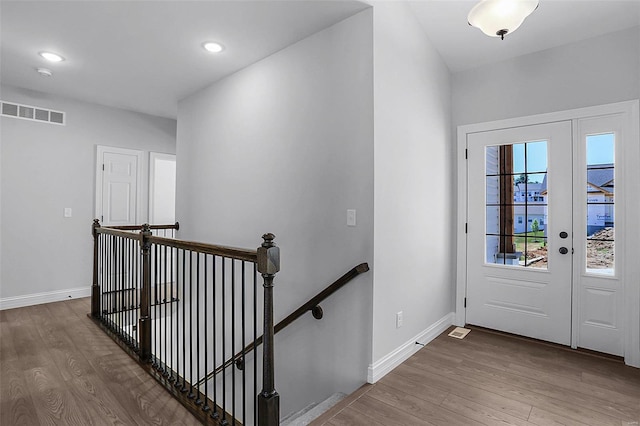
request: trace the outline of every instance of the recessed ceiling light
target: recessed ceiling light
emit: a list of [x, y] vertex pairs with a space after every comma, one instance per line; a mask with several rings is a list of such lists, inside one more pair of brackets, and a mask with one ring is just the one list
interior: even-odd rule
[[203, 43], [203, 48], [209, 52], [214, 53], [218, 53], [224, 50], [224, 46], [219, 43], [215, 42], [207, 42]]
[[43, 52], [39, 52], [39, 55], [47, 60], [51, 62], [59, 62], [64, 61], [63, 57], [55, 53], [44, 51]]
[[36, 71], [42, 76], [47, 77], [51, 77], [52, 75], [52, 71], [46, 68], [37, 68]]

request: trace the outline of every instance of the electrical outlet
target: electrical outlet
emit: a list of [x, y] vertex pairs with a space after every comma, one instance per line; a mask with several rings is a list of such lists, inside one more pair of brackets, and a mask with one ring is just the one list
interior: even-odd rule
[[403, 312], [401, 311], [396, 314], [396, 328], [399, 328], [403, 326]]

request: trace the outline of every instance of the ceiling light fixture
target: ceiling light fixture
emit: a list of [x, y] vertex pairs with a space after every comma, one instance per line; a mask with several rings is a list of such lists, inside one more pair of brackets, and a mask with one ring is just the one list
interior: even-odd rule
[[500, 37], [503, 41], [505, 35], [514, 31], [523, 23], [524, 19], [537, 9], [539, 0], [483, 0], [473, 7], [469, 13], [468, 20], [469, 25], [479, 28], [485, 34], [492, 37]]
[[209, 52], [214, 53], [218, 53], [223, 51], [224, 50], [224, 46], [219, 43], [215, 42], [206, 42], [204, 43], [203, 44], [203, 48]]
[[52, 71], [46, 68], [36, 68], [36, 70], [41, 76], [46, 77], [51, 77], [52, 75]]
[[45, 59], [51, 62], [59, 62], [64, 61], [63, 57], [55, 53], [44, 51], [40, 52], [39, 51], [39, 55]]

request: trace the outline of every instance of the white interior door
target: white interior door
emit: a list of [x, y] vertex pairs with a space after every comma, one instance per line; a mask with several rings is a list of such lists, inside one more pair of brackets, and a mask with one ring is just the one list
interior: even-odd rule
[[97, 159], [96, 198], [96, 214], [102, 225], [135, 225], [138, 219], [139, 193], [139, 179], [142, 153], [139, 151], [99, 146]]
[[467, 248], [467, 323], [567, 345], [571, 344], [572, 313], [572, 129], [570, 121], [561, 122], [469, 134], [467, 139], [468, 153], [468, 225]]

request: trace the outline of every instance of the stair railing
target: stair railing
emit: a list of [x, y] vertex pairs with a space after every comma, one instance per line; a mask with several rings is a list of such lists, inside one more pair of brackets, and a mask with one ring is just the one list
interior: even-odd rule
[[[237, 425], [252, 422], [260, 426], [276, 426], [279, 422], [279, 397], [274, 382], [273, 337], [275, 333], [273, 322], [273, 281], [280, 268], [280, 255], [272, 234], [263, 234], [263, 243], [258, 249], [250, 250], [192, 242], [152, 235], [154, 231], [170, 232], [172, 237], [180, 225], [103, 227], [96, 219], [92, 227], [94, 242], [94, 265], [90, 316], [149, 373], [204, 424]], [[258, 362], [254, 362], [252, 386], [247, 383], [247, 371], [223, 368], [212, 376], [213, 380], [203, 386], [196, 383], [201, 371], [234, 354], [236, 346], [245, 347], [247, 340], [256, 342], [259, 294], [257, 290], [258, 272], [263, 278], [262, 391], [257, 391]]]
[[[288, 326], [304, 314], [310, 311], [315, 319], [320, 320], [323, 316], [323, 311], [320, 305], [324, 300], [362, 273], [369, 271], [369, 267], [367, 263], [361, 263], [350, 270], [327, 287], [315, 296], [310, 299], [281, 321], [276, 324], [274, 328], [274, 335]], [[234, 363], [238, 369], [243, 369], [245, 356], [262, 344], [264, 336], [260, 336], [244, 348], [208, 374], [196, 382], [196, 386], [200, 386]]]

